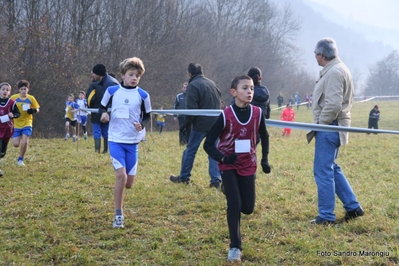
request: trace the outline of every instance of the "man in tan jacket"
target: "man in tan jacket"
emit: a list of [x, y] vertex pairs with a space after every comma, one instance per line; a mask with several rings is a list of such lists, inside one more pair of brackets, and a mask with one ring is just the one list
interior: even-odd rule
[[[348, 132], [333, 132], [317, 131], [315, 134], [314, 174], [318, 192], [318, 209], [319, 213], [317, 217], [310, 222], [314, 224], [330, 224], [335, 223], [336, 218], [334, 213], [335, 205], [335, 194], [339, 197], [346, 212], [344, 219], [349, 220], [363, 215], [364, 212], [357, 200], [355, 195], [347, 179], [343, 173], [340, 167], [335, 161], [337, 157], [340, 146], [348, 143]], [[315, 56], [318, 64], [323, 68], [317, 81], [313, 93], [313, 103], [312, 108], [315, 123], [319, 124], [341, 126], [350, 126], [351, 118], [350, 112], [353, 102], [354, 91], [352, 77], [350, 72], [344, 63], [339, 59], [337, 47], [335, 41], [326, 37], [317, 42], [315, 49]]]

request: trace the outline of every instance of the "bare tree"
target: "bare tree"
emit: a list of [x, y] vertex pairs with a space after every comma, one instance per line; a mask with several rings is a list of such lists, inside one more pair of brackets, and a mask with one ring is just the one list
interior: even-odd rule
[[370, 68], [370, 73], [366, 83], [365, 94], [374, 96], [381, 95], [399, 95], [399, 53], [395, 50], [386, 57], [376, 63], [376, 65]]
[[41, 104], [42, 111], [37, 115], [35, 133], [47, 137], [63, 133], [62, 122], [64, 111], [63, 104], [66, 94], [86, 90], [91, 81], [90, 70], [94, 64], [101, 63], [106, 64], [108, 72], [118, 73], [118, 64], [126, 57], [137, 56], [143, 59], [147, 70], [140, 85], [150, 93], [154, 106], [162, 105], [166, 108], [171, 108], [176, 94], [184, 81], [188, 81], [187, 67], [190, 62], [198, 62], [204, 66], [205, 75], [216, 81], [222, 90], [224, 100], [230, 100], [229, 89], [231, 79], [236, 75], [245, 73], [250, 67], [257, 66], [261, 68], [264, 74], [264, 83], [273, 91], [281, 88], [282, 79], [286, 84], [286, 88], [292, 88], [291, 84], [303, 84], [306, 79], [297, 61], [298, 55], [296, 47], [291, 44], [299, 28], [299, 24], [288, 6], [280, 10], [266, 0], [150, 0], [146, 1], [132, 0], [0, 0], [0, 29], [1, 43], [5, 56], [0, 65], [7, 70], [0, 73], [0, 77], [13, 83], [22, 78], [30, 80], [33, 93]]

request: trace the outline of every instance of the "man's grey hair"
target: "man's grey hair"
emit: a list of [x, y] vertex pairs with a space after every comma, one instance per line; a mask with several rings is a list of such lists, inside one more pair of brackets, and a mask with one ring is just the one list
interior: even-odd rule
[[337, 46], [334, 40], [330, 38], [325, 38], [320, 40], [319, 40], [316, 45], [315, 50], [316, 55], [318, 55], [320, 54], [324, 56], [326, 60], [331, 60], [338, 56], [338, 51]]

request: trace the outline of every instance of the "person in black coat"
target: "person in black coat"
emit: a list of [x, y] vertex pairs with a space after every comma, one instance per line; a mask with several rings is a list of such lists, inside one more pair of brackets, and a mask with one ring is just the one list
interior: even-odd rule
[[262, 85], [261, 84], [262, 77], [262, 73], [260, 69], [256, 67], [252, 67], [248, 72], [247, 75], [252, 78], [252, 79], [254, 83], [254, 92], [253, 99], [251, 103], [253, 105], [257, 106], [261, 108], [266, 119], [270, 119], [270, 93], [267, 87]]
[[[375, 128], [373, 129], [378, 129], [378, 122], [380, 119], [380, 113], [378, 105], [375, 105], [373, 109], [371, 110], [369, 114], [368, 127], [370, 129]], [[378, 133], [373, 133], [376, 134]]]
[[[91, 108], [99, 108], [105, 91], [110, 86], [120, 84], [117, 80], [106, 72], [106, 67], [102, 64], [98, 64], [93, 67], [91, 74], [92, 74], [93, 81], [90, 85], [86, 93], [87, 97], [88, 107]], [[104, 140], [104, 146], [103, 153], [108, 153], [108, 129], [109, 123], [104, 123], [100, 122], [100, 114], [93, 112], [91, 118], [93, 132], [93, 136], [95, 145], [95, 152], [100, 152], [101, 144], [101, 136]]]
[[[175, 99], [174, 105], [174, 109], [186, 109], [186, 92], [188, 84], [187, 82], [184, 82], [182, 86], [182, 92], [178, 94], [177, 95]], [[179, 130], [179, 141], [180, 145], [185, 145], [188, 143], [189, 137], [191, 130], [190, 128], [187, 128], [185, 132], [180, 132]], [[184, 123], [185, 119], [185, 115], [175, 115], [174, 119], [175, 121], [177, 120], [179, 124], [179, 129]]]
[[279, 108], [283, 106], [284, 99], [282, 95], [280, 94], [282, 93], [280, 93], [277, 98], [278, 106]]
[[[185, 132], [188, 128], [192, 128], [187, 146], [183, 153], [180, 173], [178, 176], [170, 175], [170, 180], [175, 183], [182, 183], [186, 184], [190, 182], [191, 172], [198, 149], [202, 141], [210, 130], [218, 117], [213, 116], [187, 115], [186, 114], [184, 123], [180, 128], [180, 132]], [[188, 67], [188, 73], [190, 78], [186, 93], [186, 109], [220, 109], [221, 99], [221, 93], [218, 87], [214, 82], [203, 75], [201, 65], [194, 63], [190, 63]], [[220, 188], [221, 180], [220, 172], [216, 161], [210, 157], [209, 158], [208, 170], [210, 177], [210, 187]]]

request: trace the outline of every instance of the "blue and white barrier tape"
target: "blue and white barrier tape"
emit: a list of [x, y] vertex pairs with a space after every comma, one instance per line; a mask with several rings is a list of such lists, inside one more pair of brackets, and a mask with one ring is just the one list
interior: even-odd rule
[[[302, 130], [325, 131], [341, 132], [364, 133], [376, 133], [395, 134], [399, 134], [399, 131], [375, 129], [371, 129], [354, 127], [350, 127], [336, 126], [316, 124], [312, 123], [294, 122], [290, 122], [268, 119], [267, 118], [266, 123], [267, 126], [283, 128], [289, 128]], [[211, 116], [218, 116], [223, 111], [218, 109], [191, 109], [177, 110], [171, 109], [169, 110], [152, 110], [152, 113], [170, 115], [174, 115]], [[80, 108], [81, 110], [88, 111], [94, 113], [98, 112], [98, 109], [90, 108]]]

